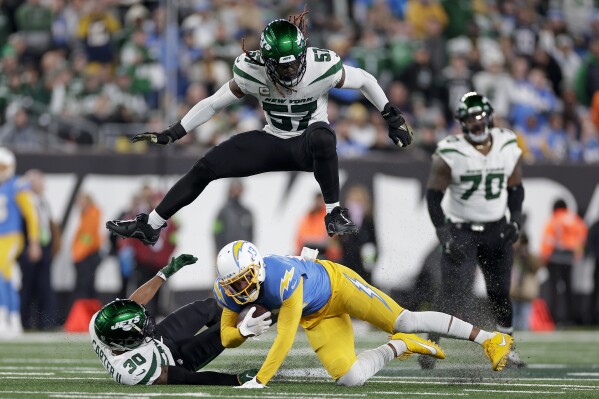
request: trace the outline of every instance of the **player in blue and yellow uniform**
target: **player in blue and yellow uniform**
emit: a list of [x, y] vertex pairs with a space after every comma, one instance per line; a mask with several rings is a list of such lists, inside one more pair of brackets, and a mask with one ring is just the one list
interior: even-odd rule
[[14, 154], [8, 149], [0, 147], [0, 337], [7, 337], [18, 334], [22, 331], [19, 311], [20, 307], [19, 296], [12, 282], [12, 277], [16, 261], [24, 247], [23, 220], [25, 221], [29, 243], [29, 258], [33, 261], [37, 261], [41, 256], [41, 248], [39, 244], [39, 236], [38, 219], [28, 183], [14, 176], [16, 165]]
[[[259, 336], [271, 325], [270, 311], [255, 318], [251, 309], [237, 326], [237, 319], [242, 306], [252, 303], [261, 304], [273, 312], [278, 312], [277, 335], [261, 368], [255, 378], [242, 386], [248, 388], [263, 388], [271, 379], [282, 363], [293, 343], [298, 325], [303, 327], [310, 343], [322, 364], [337, 384], [349, 386], [362, 385], [394, 358], [405, 358], [415, 352], [443, 359], [445, 355], [439, 346], [411, 333], [422, 332], [434, 332], [449, 337], [474, 341], [482, 345], [495, 371], [503, 368], [512, 343], [511, 337], [505, 334], [488, 332], [447, 314], [436, 312], [411, 312], [403, 308], [383, 292], [367, 283], [357, 273], [342, 265], [327, 261], [315, 260], [315, 256], [296, 257], [271, 255], [263, 258], [252, 243], [245, 241], [235, 241], [224, 247], [217, 256], [217, 279], [214, 285], [214, 296], [224, 309], [221, 319], [221, 337], [224, 348], [238, 347], [250, 336]], [[358, 357], [355, 353], [353, 329], [350, 317], [364, 320], [392, 335], [388, 343], [377, 348], [362, 352]]]

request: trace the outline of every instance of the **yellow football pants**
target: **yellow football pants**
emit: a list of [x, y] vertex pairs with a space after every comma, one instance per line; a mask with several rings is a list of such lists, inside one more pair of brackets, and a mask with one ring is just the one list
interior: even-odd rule
[[302, 318], [301, 323], [305, 330], [309, 341], [322, 364], [331, 376], [336, 380], [345, 374], [352, 366], [357, 358], [354, 345], [354, 336], [350, 316], [370, 323], [389, 334], [393, 334], [395, 321], [403, 309], [400, 305], [383, 292], [365, 282], [365, 280], [352, 270], [342, 265], [327, 261], [318, 261], [328, 271], [331, 281], [331, 296], [327, 304], [315, 314]]
[[24, 241], [22, 234], [8, 234], [0, 236], [0, 273], [6, 281], [10, 281], [16, 264], [16, 260], [23, 249]]

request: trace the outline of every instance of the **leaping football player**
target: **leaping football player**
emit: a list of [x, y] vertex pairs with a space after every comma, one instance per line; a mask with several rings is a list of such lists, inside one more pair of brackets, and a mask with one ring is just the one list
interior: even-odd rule
[[150, 214], [139, 214], [135, 219], [123, 221], [117, 220], [107, 222], [106, 227], [121, 238], [137, 238], [150, 245], [155, 244], [163, 226], [177, 211], [194, 201], [212, 181], [223, 178], [249, 176], [272, 171], [306, 171], [313, 172], [322, 192], [326, 206], [325, 227], [330, 236], [357, 233], [358, 228], [351, 219], [348, 210], [339, 205], [339, 175], [335, 133], [328, 121], [327, 107], [329, 90], [333, 88], [359, 89], [372, 104], [381, 112], [389, 127], [389, 136], [397, 146], [404, 147], [411, 143], [413, 133], [399, 109], [390, 102], [374, 76], [359, 68], [345, 65], [337, 54], [330, 50], [306, 46], [304, 12], [298, 16], [272, 21], [261, 33], [259, 51], [245, 51], [235, 61], [233, 67], [234, 77], [214, 94], [198, 103], [178, 122], [162, 132], [147, 132], [133, 136], [132, 141], [146, 141], [164, 145], [172, 143], [207, 121], [217, 112], [247, 95], [257, 98], [261, 103], [267, 124], [263, 129], [240, 133], [212, 148], [169, 190], [164, 198]]

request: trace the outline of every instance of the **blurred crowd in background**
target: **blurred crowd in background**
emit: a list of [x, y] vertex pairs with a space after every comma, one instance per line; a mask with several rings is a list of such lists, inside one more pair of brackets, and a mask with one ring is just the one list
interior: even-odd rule
[[[408, 152], [430, 154], [441, 137], [460, 131], [452, 116], [456, 104], [461, 95], [473, 89], [487, 96], [495, 108], [495, 124], [516, 130], [527, 162], [599, 162], [599, 6], [595, 0], [330, 0], [326, 1], [198, 0], [159, 1], [113, 0], [0, 0], [0, 144], [21, 151], [40, 151], [46, 148], [72, 152], [85, 146], [95, 150], [127, 152], [155, 150], [141, 144], [131, 145], [127, 138], [144, 130], [161, 130], [182, 117], [194, 105], [232, 78], [232, 62], [241, 52], [242, 38], [247, 49], [258, 49], [260, 32], [269, 21], [301, 12], [306, 3], [309, 9], [308, 45], [335, 50], [347, 65], [359, 66], [375, 76], [393, 103], [398, 104], [416, 130], [417, 145]], [[329, 102], [329, 117], [338, 134], [338, 152], [341, 157], [357, 157], [372, 151], [393, 150], [384, 121], [359, 91], [332, 90]], [[249, 99], [228, 108], [176, 144], [186, 151], [198, 152], [224, 140], [234, 133], [263, 127], [264, 121], [259, 102]]]

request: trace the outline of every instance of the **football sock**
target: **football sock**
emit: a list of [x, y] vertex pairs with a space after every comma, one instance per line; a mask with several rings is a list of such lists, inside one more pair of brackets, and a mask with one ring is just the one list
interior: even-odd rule
[[439, 312], [412, 312], [404, 309], [395, 321], [395, 331], [410, 333], [434, 333], [453, 338], [468, 340], [473, 327], [472, 324], [463, 321], [453, 316]]
[[334, 202], [336, 203], [329, 204], [325, 204], [326, 208], [326, 212], [327, 214], [331, 213], [332, 210], [336, 207], [340, 206], [340, 203], [338, 202]]
[[[352, 386], [361, 386], [371, 377], [379, 371], [394, 358], [394, 353], [392, 348], [387, 343], [377, 348], [365, 351], [359, 354], [356, 361], [347, 373], [337, 380], [337, 385]], [[398, 345], [399, 342], [391, 341], [398, 352], [399, 355], [408, 348], [403, 344], [403, 349], [401, 349], [401, 345]]]
[[149, 214], [148, 223], [153, 229], [157, 229], [162, 227], [166, 221], [166, 220], [161, 217], [156, 211], [157, 210], [154, 210]]
[[492, 338], [494, 335], [494, 333], [488, 332], [484, 330], [481, 329], [477, 336], [475, 337], [474, 342], [478, 343], [478, 344], [482, 345], [482, 343], [488, 339]]

